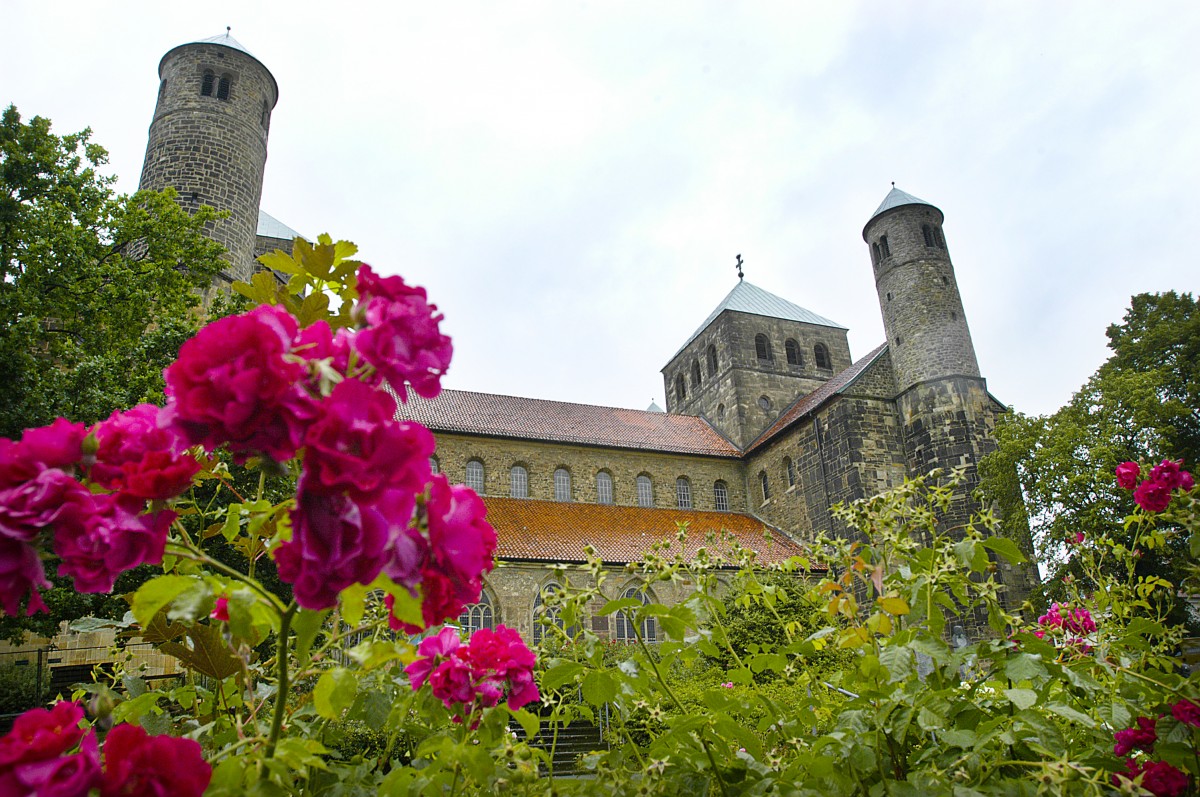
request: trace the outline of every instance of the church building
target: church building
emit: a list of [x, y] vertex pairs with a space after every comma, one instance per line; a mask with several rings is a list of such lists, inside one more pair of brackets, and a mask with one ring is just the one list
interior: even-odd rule
[[[732, 569], [747, 550], [767, 565], [805, 554], [805, 544], [818, 532], [849, 535], [830, 514], [835, 504], [872, 496], [935, 468], [964, 468], [966, 488], [945, 519], [948, 528], [963, 523], [978, 506], [969, 495], [978, 481], [977, 464], [994, 446], [993, 425], [1006, 408], [989, 394], [979, 369], [948, 249], [942, 210], [893, 186], [865, 223], [863, 267], [873, 271], [887, 339], [855, 360], [844, 329], [837, 323], [741, 279], [662, 368], [667, 411], [654, 406], [644, 411], [452, 390], [429, 401], [413, 395], [399, 412], [430, 427], [439, 442], [434, 467], [481, 494], [499, 539], [497, 568], [489, 575], [483, 600], [463, 613], [463, 624], [474, 629], [502, 622], [533, 638], [540, 634], [541, 595], [589, 575], [576, 567], [591, 555], [604, 561], [606, 598], [631, 597], [670, 604], [687, 584], [644, 583], [634, 566], [645, 554], [695, 556], [699, 549], [727, 559]], [[176, 189], [184, 206], [207, 204], [232, 213], [211, 232], [229, 250], [229, 279], [249, 279], [257, 253], [289, 247], [298, 234], [259, 209], [271, 114], [279, 87], [266, 67], [228, 34], [170, 49], [159, 64], [160, 86], [140, 187]], [[999, 566], [1015, 606], [1037, 578], [1032, 568]], [[620, 640], [633, 638], [624, 616], [587, 618], [595, 632]]]

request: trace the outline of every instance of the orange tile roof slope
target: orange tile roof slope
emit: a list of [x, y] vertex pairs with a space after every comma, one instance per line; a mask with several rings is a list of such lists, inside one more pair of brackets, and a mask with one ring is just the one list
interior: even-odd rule
[[731, 458], [741, 457], [739, 450], [699, 417], [454, 390], [443, 390], [436, 399], [427, 400], [411, 394], [407, 403], [399, 406], [397, 418], [416, 420], [435, 431], [485, 435], [502, 437]]
[[[759, 563], [777, 564], [793, 556], [805, 556], [805, 549], [782, 533], [749, 516], [736, 513], [662, 509], [493, 497], [484, 497], [488, 520], [496, 530], [498, 537], [497, 558], [557, 562], [585, 561], [584, 546], [591, 545], [603, 561], [613, 563], [637, 562], [658, 541], [671, 540], [671, 553], [681, 553], [689, 560], [700, 546], [707, 547], [710, 551], [728, 553], [730, 544], [719, 541], [725, 531], [743, 548], [757, 551]], [[687, 541], [681, 544], [676, 539], [678, 524], [687, 522]], [[710, 532], [719, 535], [715, 544], [707, 539]]]
[[853, 364], [827, 381], [819, 388], [803, 397], [789, 408], [767, 429], [747, 447], [746, 454], [751, 453], [765, 445], [794, 422], [813, 411], [849, 386], [872, 364], [883, 354], [889, 344], [885, 342]]

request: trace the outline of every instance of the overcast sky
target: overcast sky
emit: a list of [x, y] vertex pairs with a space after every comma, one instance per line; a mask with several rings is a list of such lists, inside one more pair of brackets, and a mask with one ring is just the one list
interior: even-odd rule
[[664, 400], [660, 369], [736, 282], [734, 255], [742, 253], [748, 281], [848, 327], [852, 355], [863, 356], [884, 338], [862, 227], [894, 183], [945, 211], [948, 243], [983, 374], [993, 395], [1027, 413], [1047, 413], [1062, 405], [1106, 357], [1104, 328], [1121, 318], [1134, 292], [1200, 289], [1200, 61], [1200, 3], [1082, 2], [465, 3], [33, 2], [7, 0], [1, 10], [6, 34], [0, 52], [0, 102], [51, 119], [60, 134], [91, 126], [125, 192], [136, 190], [157, 90], [157, 64], [168, 48], [233, 29], [231, 34], [271, 70], [281, 89], [272, 121], [262, 206], [306, 236], [324, 232], [359, 243], [365, 261], [427, 287], [456, 343], [448, 387], [635, 408]]

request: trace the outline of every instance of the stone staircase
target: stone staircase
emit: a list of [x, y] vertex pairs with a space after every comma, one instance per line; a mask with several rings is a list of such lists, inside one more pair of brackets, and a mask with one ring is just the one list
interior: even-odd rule
[[[603, 739], [600, 727], [586, 720], [576, 720], [563, 727], [558, 728], [556, 744], [553, 727], [542, 726], [538, 734], [529, 743], [531, 747], [543, 750], [549, 753], [553, 744], [554, 750], [551, 765], [556, 776], [568, 776], [581, 774], [579, 763], [581, 756], [590, 752], [608, 748]], [[519, 738], [525, 739], [525, 733], [514, 723], [513, 728]]]

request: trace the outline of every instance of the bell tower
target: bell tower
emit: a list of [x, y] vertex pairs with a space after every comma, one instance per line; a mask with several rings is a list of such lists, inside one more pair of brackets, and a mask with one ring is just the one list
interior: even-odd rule
[[278, 87], [270, 71], [228, 33], [173, 48], [164, 55], [159, 66], [160, 84], [139, 189], [175, 189], [182, 207], [191, 211], [204, 204], [230, 213], [228, 218], [215, 222], [208, 236], [225, 246], [230, 267], [226, 276], [230, 279], [248, 280], [256, 268], [254, 253], [271, 113], [278, 99]]

